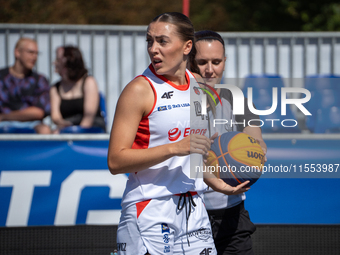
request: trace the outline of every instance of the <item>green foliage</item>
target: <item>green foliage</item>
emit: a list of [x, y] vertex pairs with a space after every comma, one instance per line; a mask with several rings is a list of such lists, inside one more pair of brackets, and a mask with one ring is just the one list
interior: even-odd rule
[[[190, 0], [190, 17], [196, 30], [209, 29], [220, 31], [340, 31], [340, 3], [333, 0]], [[173, 0], [169, 1], [159, 0], [75, 0], [0, 0], [0, 23], [34, 23], [57, 24], [114, 24], [137, 25], [146, 25], [158, 14], [169, 11], [182, 12], [182, 0]]]

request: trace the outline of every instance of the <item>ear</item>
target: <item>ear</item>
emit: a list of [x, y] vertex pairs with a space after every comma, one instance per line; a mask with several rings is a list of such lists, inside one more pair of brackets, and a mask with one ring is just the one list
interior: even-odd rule
[[225, 55], [224, 60], [224, 66], [223, 71], [225, 71], [226, 65], [226, 61], [227, 57]]
[[185, 55], [189, 55], [189, 53], [190, 53], [193, 46], [193, 44], [192, 40], [187, 40], [189, 41], [185, 42], [183, 49], [184, 47], [184, 53]]
[[20, 52], [19, 46], [18, 48], [15, 48], [14, 53], [15, 59], [19, 58], [21, 53]]

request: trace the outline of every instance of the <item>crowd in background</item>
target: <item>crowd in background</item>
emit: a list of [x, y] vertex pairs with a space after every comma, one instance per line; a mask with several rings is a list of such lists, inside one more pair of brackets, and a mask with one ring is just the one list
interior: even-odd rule
[[[83, 130], [88, 131], [92, 129], [96, 132], [105, 132], [106, 128], [105, 121], [100, 108], [100, 98], [98, 86], [94, 77], [90, 76], [85, 66], [81, 52], [77, 47], [69, 46], [64, 46], [56, 48], [56, 58], [54, 62], [55, 70], [59, 75], [60, 79], [56, 84], [50, 85], [46, 77], [37, 73], [33, 70], [39, 54], [37, 42], [32, 39], [23, 37], [17, 41], [14, 51], [15, 61], [14, 65], [0, 70], [0, 133], [23, 133], [56, 134], [66, 131], [71, 127], [77, 127], [77, 131]], [[47, 124], [44, 120], [49, 115], [52, 121], [52, 125]]]

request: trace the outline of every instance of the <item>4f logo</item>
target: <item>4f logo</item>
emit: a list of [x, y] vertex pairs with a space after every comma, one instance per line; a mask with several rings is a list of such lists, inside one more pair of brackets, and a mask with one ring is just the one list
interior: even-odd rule
[[170, 92], [165, 92], [162, 96], [161, 98], [170, 99], [171, 99], [172, 95], [173, 97], [173, 92], [175, 91], [168, 91]]
[[208, 255], [212, 253], [212, 248], [206, 248], [202, 250], [200, 254], [201, 255]]

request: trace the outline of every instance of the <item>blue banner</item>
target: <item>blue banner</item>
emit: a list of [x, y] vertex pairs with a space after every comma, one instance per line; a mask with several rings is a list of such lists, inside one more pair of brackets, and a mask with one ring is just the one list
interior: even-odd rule
[[[85, 224], [118, 224], [121, 210], [120, 204], [128, 175], [111, 175], [107, 167], [107, 155], [108, 141], [87, 141], [83, 140], [69, 141], [54, 141], [50, 140], [28, 141], [8, 141], [2, 140], [0, 144], [1, 155], [0, 174], [0, 227], [29, 226], [54, 226]], [[288, 140], [268, 140], [268, 160], [266, 164], [268, 169], [247, 193], [246, 206], [254, 223], [265, 224], [340, 224], [339, 213], [340, 209], [339, 190], [337, 185], [340, 181], [339, 177], [340, 149], [339, 140]]]
[[111, 175], [107, 167], [107, 155], [108, 141], [1, 141], [0, 145], [2, 157], [0, 171], [0, 199], [1, 203], [0, 210], [0, 226], [30, 226], [53, 225], [98, 224], [117, 224], [119, 220], [121, 199], [127, 179], [127, 175]]
[[[261, 224], [340, 224], [340, 191], [338, 187], [340, 180], [340, 140], [290, 140], [265, 140], [269, 150], [267, 154], [268, 160], [265, 165], [268, 172], [263, 172], [262, 176], [251, 188], [246, 194], [246, 200], [245, 205], [250, 214], [251, 219], [254, 223]], [[272, 171], [268, 170], [272, 165]]]

